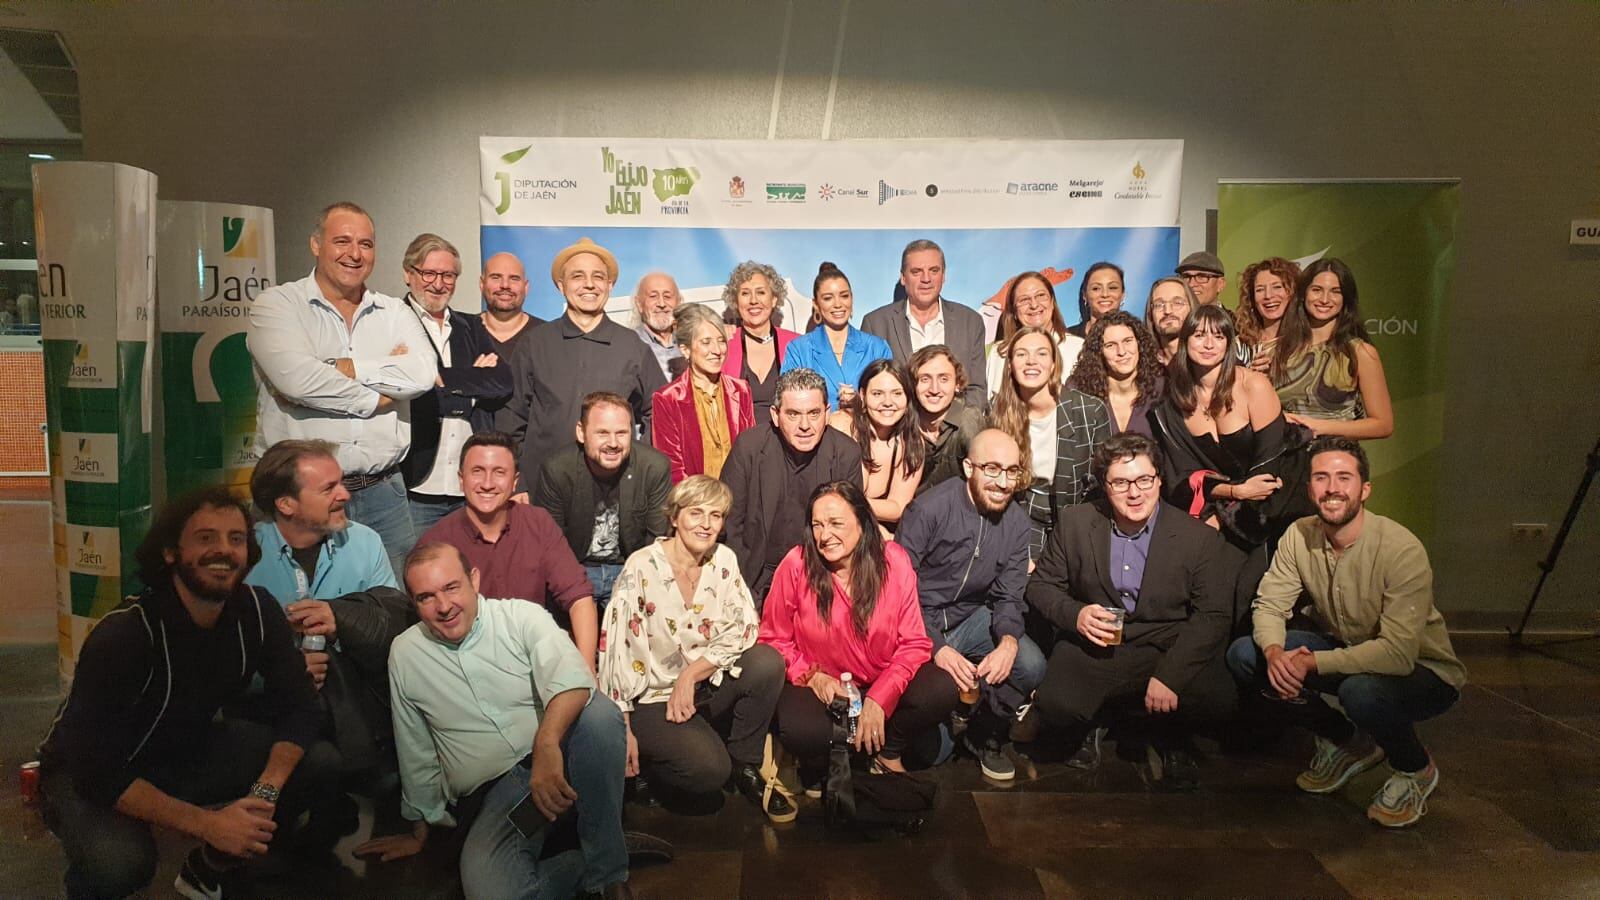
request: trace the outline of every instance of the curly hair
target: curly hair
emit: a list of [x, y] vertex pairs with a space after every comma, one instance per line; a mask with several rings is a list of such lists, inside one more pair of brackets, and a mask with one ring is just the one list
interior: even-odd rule
[[1062, 364], [1059, 347], [1054, 337], [1047, 329], [1039, 327], [1023, 327], [1014, 336], [1008, 348], [1001, 383], [996, 393], [990, 418], [990, 426], [1009, 434], [1017, 442], [1021, 455], [1020, 466], [1032, 473], [1032, 460], [1028, 405], [1019, 393], [1009, 358], [1010, 347], [1031, 334], [1043, 337], [1050, 349], [1052, 365], [1044, 387], [1055, 398], [1059, 399], [1062, 386], [1060, 375]]
[[738, 264], [729, 275], [722, 294], [722, 300], [725, 310], [733, 315], [735, 324], [738, 324], [738, 289], [756, 275], [761, 275], [767, 279], [772, 295], [775, 312], [782, 309], [787, 301], [787, 286], [773, 266], [763, 263], [747, 260]]
[[1010, 339], [1022, 325], [1017, 315], [1015, 298], [1020, 284], [1027, 279], [1036, 279], [1043, 283], [1051, 299], [1052, 305], [1052, 315], [1049, 327], [1058, 342], [1067, 332], [1067, 326], [1061, 313], [1057, 296], [1052, 283], [1042, 273], [1035, 271], [1026, 271], [1012, 278], [1007, 289], [996, 333], [999, 351], [1004, 353]]
[[203, 509], [237, 510], [243, 519], [247, 544], [247, 566], [252, 567], [259, 561], [261, 554], [249, 509], [223, 486], [208, 486], [195, 489], [173, 498], [162, 507], [135, 552], [140, 583], [149, 588], [158, 588], [170, 582], [173, 564], [166, 561], [166, 552], [177, 554], [182, 534], [190, 519]]
[[1138, 392], [1134, 405], [1157, 398], [1164, 370], [1158, 359], [1158, 345], [1151, 332], [1140, 319], [1123, 310], [1114, 310], [1097, 320], [1089, 329], [1076, 368], [1067, 381], [1067, 386], [1103, 400], [1108, 400], [1108, 371], [1103, 352], [1104, 333], [1109, 327], [1118, 325], [1129, 328], [1136, 338], [1138, 351], [1134, 380]]
[[1241, 275], [1239, 282], [1240, 303], [1234, 312], [1235, 326], [1240, 344], [1252, 347], [1259, 342], [1260, 336], [1268, 323], [1261, 317], [1254, 300], [1254, 290], [1256, 277], [1263, 272], [1269, 272], [1280, 278], [1291, 295], [1288, 299], [1285, 314], [1297, 301], [1296, 288], [1300, 273], [1298, 266], [1293, 262], [1281, 257], [1272, 257], [1247, 266]]

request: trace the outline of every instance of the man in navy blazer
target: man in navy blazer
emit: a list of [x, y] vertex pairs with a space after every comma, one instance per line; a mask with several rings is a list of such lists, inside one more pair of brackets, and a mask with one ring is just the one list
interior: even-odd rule
[[1198, 769], [1187, 738], [1196, 723], [1230, 717], [1238, 699], [1222, 658], [1231, 623], [1231, 582], [1217, 531], [1160, 500], [1159, 449], [1150, 438], [1132, 431], [1108, 439], [1094, 453], [1092, 474], [1105, 490], [1105, 500], [1068, 507], [1055, 526], [1027, 590], [1026, 601], [1058, 628], [1058, 639], [1035, 698], [1045, 726], [1063, 732], [1079, 750], [1071, 764], [1088, 769], [1099, 762], [1097, 718], [1109, 701], [1126, 700], [1149, 715], [1139, 722], [1161, 759], [1150, 774], [1164, 789], [1181, 790], [1194, 788]]
[[457, 248], [440, 236], [423, 233], [410, 242], [403, 259], [407, 306], [422, 324], [439, 365], [434, 388], [411, 401], [411, 448], [400, 465], [415, 533], [421, 535], [440, 518], [463, 505], [458, 469], [461, 446], [475, 432], [490, 429], [495, 412], [509, 400], [513, 385], [509, 363], [498, 358], [491, 337], [479, 317], [449, 308], [461, 268]]
[[900, 282], [907, 299], [894, 301], [867, 314], [862, 321], [862, 330], [887, 340], [895, 360], [907, 366], [912, 354], [926, 346], [947, 345], [964, 368], [968, 383], [963, 397], [968, 407], [981, 411], [987, 409], [988, 399], [984, 353], [984, 325], [981, 315], [973, 308], [941, 298], [946, 273], [943, 250], [932, 240], [920, 239], [908, 244], [902, 254]]

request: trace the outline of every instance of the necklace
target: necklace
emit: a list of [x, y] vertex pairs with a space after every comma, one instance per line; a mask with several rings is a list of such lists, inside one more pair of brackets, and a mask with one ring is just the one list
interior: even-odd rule
[[765, 336], [759, 336], [754, 334], [747, 330], [743, 331], [744, 336], [755, 341], [759, 344], [767, 344], [775, 341], [775, 330], [769, 329]]

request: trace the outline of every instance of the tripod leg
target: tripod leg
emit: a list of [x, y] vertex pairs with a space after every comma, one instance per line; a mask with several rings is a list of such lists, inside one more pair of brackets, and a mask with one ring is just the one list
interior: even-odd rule
[[1586, 495], [1600, 467], [1600, 440], [1587, 456], [1585, 472], [1552, 543], [1548, 555], [1538, 565], [1542, 571], [1519, 624], [1511, 634], [1513, 640], [1520, 640], [1530, 618], [1546, 579], [1553, 570], [1572, 527], [1581, 510]]

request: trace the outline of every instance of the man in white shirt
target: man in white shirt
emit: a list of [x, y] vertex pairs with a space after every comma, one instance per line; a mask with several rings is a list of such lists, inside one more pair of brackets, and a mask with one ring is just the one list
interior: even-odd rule
[[458, 250], [448, 241], [436, 234], [422, 233], [412, 240], [403, 257], [404, 278], [408, 287], [407, 304], [420, 321], [437, 356], [438, 372], [433, 389], [411, 402], [412, 449], [401, 465], [413, 526], [418, 537], [441, 518], [464, 505], [457, 469], [463, 444], [475, 432], [491, 430], [494, 414], [511, 397], [512, 379], [509, 364], [501, 360], [481, 319], [449, 308], [461, 268]]
[[[579, 888], [609, 898], [630, 898], [627, 850], [621, 822], [626, 733], [619, 707], [594, 688], [594, 680], [574, 645], [541, 606], [520, 599], [484, 599], [478, 590], [479, 576], [459, 550], [445, 543], [426, 543], [408, 556], [404, 577], [421, 620], [393, 642], [389, 660], [391, 702], [402, 781], [401, 814], [414, 823], [411, 834], [377, 838], [355, 849], [388, 860], [419, 853], [433, 826], [465, 826], [460, 863], [462, 887], [467, 899], [510, 897], [571, 897]], [[540, 859], [549, 823], [575, 811], [579, 848]]]
[[309, 243], [316, 267], [306, 278], [276, 286], [259, 295], [252, 307], [246, 341], [259, 377], [257, 452], [285, 439], [319, 439], [334, 442], [350, 496], [348, 517], [378, 531], [395, 570], [416, 539], [399, 466], [411, 446], [409, 401], [434, 387], [437, 361], [419, 319], [401, 300], [367, 289], [366, 282], [375, 261], [374, 225], [367, 213], [354, 203], [340, 202], [323, 209]]
[[867, 314], [863, 319], [861, 330], [888, 340], [895, 360], [907, 365], [913, 353], [927, 346], [946, 345], [961, 363], [970, 381], [962, 397], [968, 406], [979, 411], [987, 408], [989, 394], [984, 357], [984, 323], [981, 315], [970, 307], [942, 298], [942, 291], [945, 281], [945, 257], [939, 245], [931, 240], [921, 239], [909, 242], [902, 254], [900, 287], [904, 289], [906, 299], [894, 301]]

